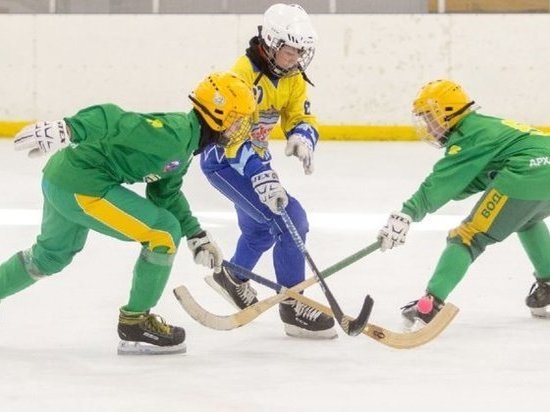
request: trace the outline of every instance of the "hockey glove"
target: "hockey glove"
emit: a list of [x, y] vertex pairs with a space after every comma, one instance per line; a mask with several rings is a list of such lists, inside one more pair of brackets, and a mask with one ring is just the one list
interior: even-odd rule
[[404, 244], [406, 239], [407, 233], [409, 229], [412, 218], [406, 214], [398, 212], [392, 212], [386, 224], [379, 232], [378, 238], [381, 240], [381, 246], [380, 248], [382, 252]]
[[279, 207], [285, 208], [288, 204], [288, 197], [286, 192], [280, 183], [276, 172], [272, 170], [266, 170], [268, 171], [261, 172], [251, 177], [252, 186], [258, 195], [261, 202], [268, 206], [271, 211], [276, 214], [279, 214]]
[[300, 134], [292, 134], [288, 139], [286, 144], [285, 153], [288, 157], [293, 155], [299, 158], [302, 162], [304, 171], [306, 175], [312, 174], [314, 169], [313, 161], [313, 157], [314, 149], [311, 140], [304, 136]]
[[28, 156], [33, 158], [45, 155], [47, 153], [56, 151], [62, 148], [67, 147], [70, 143], [70, 139], [69, 130], [64, 119], [57, 121], [41, 121], [25, 127], [16, 135], [14, 140], [15, 150], [29, 150]]
[[220, 249], [211, 237], [209, 233], [205, 231], [201, 231], [193, 236], [188, 238], [187, 242], [188, 246], [192, 253], [195, 263], [211, 268], [219, 268], [221, 265], [224, 258]]

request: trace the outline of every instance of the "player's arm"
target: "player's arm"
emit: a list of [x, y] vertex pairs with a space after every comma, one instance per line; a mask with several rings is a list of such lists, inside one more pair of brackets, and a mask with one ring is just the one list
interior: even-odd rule
[[281, 113], [281, 126], [287, 139], [287, 144], [285, 150], [285, 154], [289, 156], [293, 155], [299, 158], [302, 162], [305, 174], [310, 174], [314, 171], [313, 158], [313, 154], [319, 138], [318, 126], [316, 118], [310, 111], [310, 103], [307, 96], [306, 83], [302, 78], [297, 77], [294, 82], [288, 103], [283, 109]]
[[428, 214], [434, 212], [452, 200], [463, 199], [483, 189], [481, 185], [480, 175], [494, 156], [494, 149], [488, 145], [484, 147], [478, 147], [464, 148], [460, 153], [453, 155], [448, 154], [434, 165], [432, 172], [424, 181], [413, 195], [403, 205], [401, 212], [406, 213], [416, 222], [420, 221]]
[[223, 260], [223, 256], [221, 251], [209, 233], [201, 228], [199, 223], [190, 210], [190, 206], [185, 196], [181, 190], [182, 182], [182, 175], [179, 174], [172, 177], [164, 179], [148, 184], [146, 188], [146, 197], [158, 206], [171, 212], [180, 223], [182, 236], [187, 238], [187, 243], [190, 250], [196, 263], [212, 268], [220, 266]]
[[419, 222], [428, 214], [437, 210], [451, 200], [464, 198], [480, 188], [479, 176], [494, 156], [495, 148], [490, 144], [463, 148], [460, 152], [453, 154], [447, 153], [445, 157], [436, 163], [431, 174], [427, 177], [410, 199], [404, 202], [401, 211], [391, 213], [385, 225], [379, 232], [379, 236], [382, 251], [404, 244], [411, 222]]
[[190, 205], [181, 190], [182, 182], [182, 174], [176, 174], [168, 178], [163, 179], [147, 184], [146, 189], [146, 197], [151, 200], [154, 204], [171, 212], [177, 219], [180, 223], [182, 234], [185, 237], [191, 236], [202, 230], [198, 221], [193, 215], [190, 209]]
[[[252, 185], [261, 202], [265, 204], [274, 213], [279, 213], [279, 206], [286, 207], [288, 203], [288, 197], [286, 192], [279, 180], [277, 173], [272, 169], [269, 162], [270, 158], [261, 158], [249, 140], [242, 144], [234, 153], [226, 151], [226, 157], [231, 167], [244, 177], [250, 179]], [[264, 154], [269, 156], [268, 151]]]

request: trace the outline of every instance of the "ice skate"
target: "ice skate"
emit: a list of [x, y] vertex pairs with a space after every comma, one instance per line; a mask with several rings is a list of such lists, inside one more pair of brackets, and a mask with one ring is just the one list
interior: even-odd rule
[[178, 327], [167, 324], [160, 316], [146, 312], [131, 312], [120, 309], [118, 328], [118, 333], [121, 340], [118, 347], [118, 355], [167, 354], [186, 353], [185, 336], [185, 332], [183, 328]]
[[224, 298], [238, 309], [243, 309], [253, 304], [258, 302], [257, 295], [257, 291], [250, 285], [250, 281], [242, 281], [233, 276], [227, 268], [222, 267], [220, 271], [216, 271], [210, 276], [205, 277], [205, 281], [215, 290], [223, 296]]
[[402, 312], [401, 313], [403, 320], [405, 330], [410, 331], [414, 331], [423, 327], [434, 318], [444, 305], [444, 302], [429, 294], [418, 300], [412, 301], [401, 308]]
[[550, 281], [545, 281], [541, 279], [537, 279], [537, 280], [531, 287], [529, 294], [526, 298], [526, 304], [529, 308], [533, 317], [540, 318], [546, 318], [550, 319]]
[[332, 339], [338, 336], [334, 327], [334, 319], [309, 306], [302, 303], [294, 299], [287, 299], [279, 304], [279, 310], [280, 317], [284, 324], [285, 332], [287, 335], [300, 338], [319, 339]]

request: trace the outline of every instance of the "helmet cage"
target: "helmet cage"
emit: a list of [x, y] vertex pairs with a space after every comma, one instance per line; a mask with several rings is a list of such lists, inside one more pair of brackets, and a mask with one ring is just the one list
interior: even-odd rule
[[226, 117], [226, 122], [229, 126], [221, 133], [221, 136], [217, 144], [224, 147], [233, 145], [244, 141], [248, 138], [253, 122], [253, 115], [243, 115], [233, 111]]
[[[269, 45], [262, 37], [261, 40], [261, 46], [264, 52], [270, 70], [276, 77], [289, 77], [300, 72], [304, 72], [311, 62], [315, 53], [315, 47], [297, 48], [293, 44], [282, 39], [273, 39]], [[295, 65], [288, 68], [283, 68], [276, 63], [277, 54], [284, 45], [298, 49], [299, 57]]]
[[195, 109], [210, 128], [219, 135], [219, 144], [223, 146], [239, 140], [244, 140], [250, 131], [256, 108], [256, 102], [252, 90], [246, 82], [232, 72], [223, 72], [211, 74], [204, 79], [189, 96]]
[[[448, 138], [448, 133], [457, 123], [470, 108], [474, 104], [474, 100], [469, 102], [458, 110], [454, 110], [451, 106], [442, 108], [440, 103], [434, 99], [430, 99], [420, 108], [416, 108], [417, 104], [415, 101], [415, 106], [413, 122], [418, 136], [420, 139], [438, 148], [442, 148], [446, 145]], [[446, 111], [452, 113], [445, 114]]]

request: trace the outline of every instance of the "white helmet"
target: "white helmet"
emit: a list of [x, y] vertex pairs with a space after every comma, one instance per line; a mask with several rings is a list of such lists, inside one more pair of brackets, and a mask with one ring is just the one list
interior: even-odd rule
[[[267, 56], [269, 67], [273, 74], [279, 77], [295, 74], [299, 71], [305, 71], [314, 56], [317, 35], [311, 23], [309, 16], [301, 6], [296, 4], [283, 4], [279, 3], [269, 7], [264, 14], [263, 24], [260, 33], [263, 48]], [[285, 45], [298, 49], [301, 53], [296, 65], [286, 69], [282, 68], [275, 64], [275, 59], [277, 51]]]

